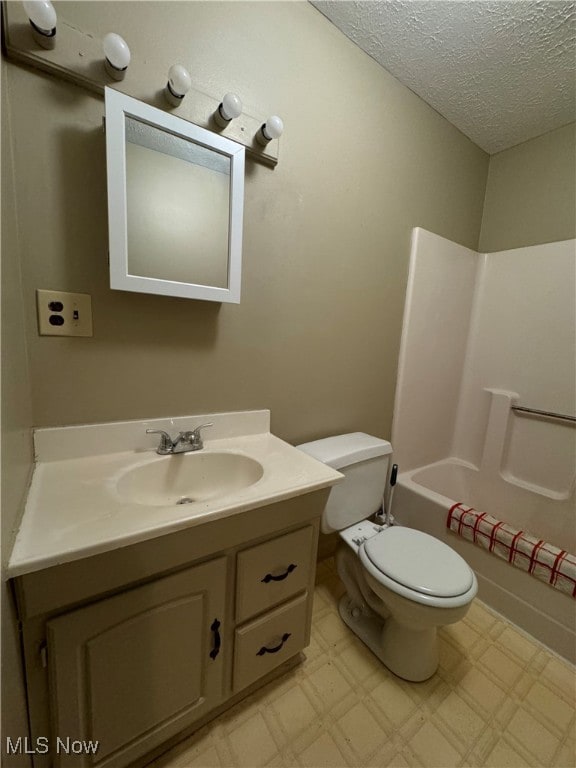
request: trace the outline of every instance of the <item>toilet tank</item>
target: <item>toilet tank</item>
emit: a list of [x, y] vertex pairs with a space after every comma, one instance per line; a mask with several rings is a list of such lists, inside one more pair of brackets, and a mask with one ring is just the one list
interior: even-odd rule
[[332, 488], [322, 519], [321, 530], [325, 533], [341, 530], [369, 517], [380, 508], [385, 487], [392, 446], [389, 442], [361, 432], [357, 432], [323, 439], [298, 445], [297, 448], [344, 474], [345, 479]]

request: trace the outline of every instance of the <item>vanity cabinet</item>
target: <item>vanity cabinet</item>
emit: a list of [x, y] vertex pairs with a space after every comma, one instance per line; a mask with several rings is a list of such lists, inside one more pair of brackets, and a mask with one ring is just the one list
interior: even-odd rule
[[[309, 643], [319, 519], [329, 491], [322, 490], [102, 554], [16, 578], [16, 591], [22, 624], [32, 741], [50, 734], [50, 753], [33, 755], [34, 768], [89, 766], [107, 768], [144, 765], [179, 738], [185, 736], [299, 659], [300, 652]], [[69, 754], [56, 750], [57, 740], [99, 741], [97, 753]]]

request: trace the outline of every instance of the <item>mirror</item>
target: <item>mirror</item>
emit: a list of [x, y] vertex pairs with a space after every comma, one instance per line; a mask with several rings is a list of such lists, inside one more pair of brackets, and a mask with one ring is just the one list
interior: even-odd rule
[[136, 100], [110, 88], [105, 88], [110, 266], [111, 287], [115, 289], [224, 302], [240, 303], [240, 292], [244, 170], [244, 146]]

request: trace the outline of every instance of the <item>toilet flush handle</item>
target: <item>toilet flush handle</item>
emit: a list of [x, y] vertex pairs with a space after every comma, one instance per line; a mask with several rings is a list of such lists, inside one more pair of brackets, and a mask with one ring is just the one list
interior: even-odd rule
[[394, 489], [397, 480], [398, 468], [398, 464], [393, 464], [391, 472], [390, 481], [390, 490], [388, 496], [388, 501], [386, 505], [385, 518], [385, 524], [388, 528], [392, 523], [392, 519], [391, 512]]

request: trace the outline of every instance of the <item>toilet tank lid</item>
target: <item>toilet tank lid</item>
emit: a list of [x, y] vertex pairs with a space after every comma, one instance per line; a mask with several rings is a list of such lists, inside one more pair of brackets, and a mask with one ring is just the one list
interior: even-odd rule
[[361, 432], [356, 432], [322, 439], [298, 445], [297, 448], [335, 469], [339, 469], [370, 459], [391, 454], [393, 449], [389, 442]]

